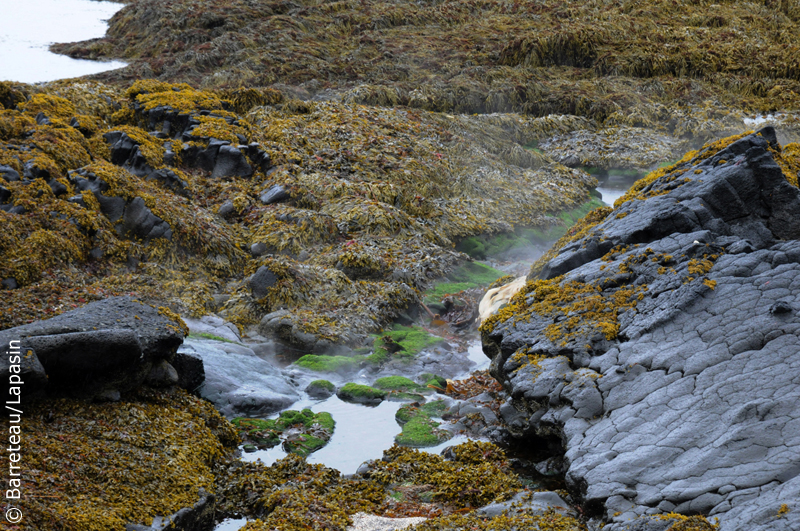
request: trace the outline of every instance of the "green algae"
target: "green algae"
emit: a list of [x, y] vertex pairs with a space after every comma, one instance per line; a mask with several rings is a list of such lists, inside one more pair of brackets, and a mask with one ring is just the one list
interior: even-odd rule
[[441, 390], [445, 389], [447, 385], [447, 380], [440, 376], [436, 375], [432, 373], [423, 373], [418, 377], [421, 382], [424, 382], [425, 387], [433, 388]]
[[415, 382], [403, 376], [391, 376], [387, 377], [383, 377], [378, 379], [373, 383], [373, 387], [388, 391], [427, 391], [426, 387]]
[[425, 292], [425, 298], [436, 301], [440, 300], [446, 295], [460, 292], [469, 289], [488, 285], [497, 279], [505, 275], [502, 271], [497, 270], [487, 265], [476, 262], [465, 262], [447, 275], [449, 282], [437, 282], [434, 287]]
[[284, 450], [302, 456], [306, 456], [326, 445], [330, 439], [335, 428], [335, 422], [330, 414], [326, 412], [314, 413], [308, 408], [301, 411], [291, 410], [285, 410], [275, 419], [258, 419], [239, 417], [232, 420], [232, 424], [238, 428], [245, 443], [261, 449], [274, 447], [282, 441]]
[[361, 363], [365, 362], [366, 356], [354, 356], [350, 357], [344, 356], [316, 355], [309, 354], [303, 356], [294, 363], [299, 366], [316, 372], [335, 373], [346, 373], [356, 371]]
[[398, 409], [395, 415], [395, 418], [399, 424], [403, 425], [414, 417], [419, 414], [430, 417], [436, 418], [440, 418], [448, 408], [444, 400], [435, 400], [430, 402], [410, 404], [407, 404]]
[[444, 339], [433, 335], [420, 327], [395, 324], [391, 330], [385, 332], [376, 338], [373, 347], [373, 353], [366, 358], [369, 362], [380, 364], [392, 357], [404, 358], [409, 360], [426, 348], [436, 345], [444, 341]]
[[436, 429], [441, 424], [424, 415], [419, 414], [414, 416], [407, 422], [403, 426], [402, 432], [394, 438], [397, 445], [413, 447], [422, 447], [435, 446], [451, 438], [452, 435], [447, 431]]
[[383, 401], [387, 395], [386, 391], [368, 386], [351, 382], [344, 385], [337, 392], [337, 396], [342, 400], [346, 401], [373, 404]]
[[320, 389], [332, 392], [335, 390], [335, 385], [331, 382], [327, 380], [320, 379], [310, 382], [306, 389], [308, 391], [309, 388], [313, 388]]
[[398, 409], [394, 417], [402, 427], [402, 432], [395, 437], [395, 441], [399, 446], [422, 447], [435, 446], [453, 437], [449, 432], [439, 429], [440, 423], [431, 418], [440, 418], [447, 408], [444, 400], [436, 400], [431, 402], [407, 404]]
[[209, 333], [201, 332], [196, 333], [192, 333], [188, 334], [187, 338], [205, 339], [223, 342], [230, 343], [237, 343], [237, 342]]

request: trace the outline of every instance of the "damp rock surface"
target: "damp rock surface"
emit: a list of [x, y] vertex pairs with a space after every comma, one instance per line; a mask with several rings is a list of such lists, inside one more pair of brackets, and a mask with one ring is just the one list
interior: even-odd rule
[[800, 195], [770, 127], [756, 133], [720, 141], [641, 181], [608, 214], [551, 255], [514, 301], [483, 326], [484, 349], [493, 357], [491, 371], [512, 397], [500, 411], [515, 436], [533, 439], [560, 437], [565, 449], [567, 486], [581, 497], [585, 509], [611, 524], [611, 529], [659, 530], [664, 520], [644, 516], [665, 513], [698, 514], [719, 518], [721, 531], [798, 528], [800, 515], [796, 508], [800, 470], [800, 371], [800, 247], [798, 223]]
[[256, 355], [251, 349], [240, 344], [201, 338], [188, 338], [179, 349], [179, 353], [201, 358], [205, 372], [205, 380], [198, 390], [200, 395], [213, 403], [222, 414], [231, 417], [239, 415], [252, 416], [263, 416], [285, 409], [299, 399], [298, 390], [283, 376], [278, 368]]
[[[111, 390], [116, 392], [134, 389], [144, 382], [155, 366], [177, 378], [175, 370], [170, 364], [186, 333], [182, 326], [167, 313], [129, 297], [115, 297], [96, 302], [52, 318], [0, 331], [0, 343], [6, 354], [17, 348], [21, 355], [20, 372], [12, 368], [11, 357], [4, 354], [0, 374], [22, 374], [28, 396], [44, 391], [53, 396], [94, 397]], [[10, 381], [7, 375], [2, 381]]]

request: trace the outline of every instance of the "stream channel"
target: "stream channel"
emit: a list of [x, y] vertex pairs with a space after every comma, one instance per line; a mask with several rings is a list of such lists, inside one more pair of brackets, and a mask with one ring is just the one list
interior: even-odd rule
[[[384, 401], [376, 406], [368, 406], [341, 401], [335, 394], [326, 399], [312, 399], [303, 393], [301, 398], [287, 409], [295, 410], [310, 409], [315, 413], [326, 412], [331, 414], [336, 424], [332, 437], [327, 445], [308, 456], [307, 461], [337, 469], [344, 475], [354, 474], [363, 462], [373, 459], [380, 459], [384, 451], [394, 445], [394, 437], [402, 430], [395, 419], [395, 414], [403, 402]], [[443, 374], [452, 380], [466, 379], [474, 372], [488, 369], [490, 361], [483, 352], [477, 331], [473, 329], [467, 336], [455, 353], [469, 360], [457, 374]], [[597, 175], [599, 184], [596, 190], [604, 203], [610, 206], [630, 188], [643, 174], [634, 175], [630, 172], [610, 170]], [[484, 263], [513, 275], [525, 275], [532, 263], [555, 242], [549, 242], [531, 248], [531, 253], [525, 259], [512, 262], [499, 262], [490, 260]], [[241, 459], [245, 461], [260, 461], [268, 465], [288, 455], [280, 444], [269, 449], [246, 452], [242, 451]], [[439, 454], [447, 447], [465, 442], [475, 436], [467, 435], [456, 435], [437, 446], [425, 447], [418, 450]], [[247, 519], [226, 519], [216, 526], [215, 531], [236, 531], [246, 524]], [[296, 373], [289, 367], [283, 367], [283, 374], [306, 383], [310, 376]], [[553, 478], [542, 476], [531, 470], [527, 470], [528, 480], [552, 482]], [[361, 374], [347, 380], [370, 385], [375, 377]], [[444, 396], [439, 394], [428, 397], [428, 402]], [[277, 418], [277, 413], [265, 418]], [[323, 374], [320, 378], [331, 377]], [[278, 365], [273, 357], [272, 363]]]

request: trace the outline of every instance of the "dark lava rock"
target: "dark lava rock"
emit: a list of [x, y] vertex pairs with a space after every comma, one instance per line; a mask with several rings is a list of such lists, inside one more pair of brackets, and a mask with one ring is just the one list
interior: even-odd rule
[[171, 239], [173, 234], [171, 227], [167, 222], [154, 214], [146, 205], [140, 196], [128, 201], [121, 197], [104, 195], [108, 188], [108, 184], [93, 174], [84, 170], [77, 170], [70, 175], [77, 189], [82, 191], [87, 190], [92, 191], [100, 204], [101, 211], [115, 227], [117, 234], [121, 237], [136, 237], [141, 239], [146, 243], [153, 239], [160, 238]]
[[137, 197], [126, 204], [123, 216], [122, 223], [116, 226], [119, 236], [133, 236], [139, 238], [145, 242], [158, 238], [172, 239], [172, 231], [169, 224], [156, 215], [145, 205], [144, 201], [141, 197]]
[[[12, 341], [20, 341], [19, 346], [25, 355], [21, 373], [27, 378], [24, 390], [26, 397], [45, 389], [50, 396], [94, 397], [110, 390], [123, 391], [133, 389], [142, 384], [154, 366], [163, 361], [169, 363], [183, 339], [183, 331], [177, 323], [159, 313], [157, 309], [128, 297], [115, 297], [92, 303], [50, 319], [0, 331], [0, 344], [7, 352]], [[8, 382], [11, 369], [8, 355], [0, 359], [0, 381], [5, 386]]]
[[211, 178], [228, 177], [250, 177], [253, 173], [253, 169], [243, 152], [239, 148], [228, 145], [224, 145], [219, 148]]
[[266, 205], [288, 201], [291, 197], [288, 191], [281, 185], [275, 185], [261, 193], [260, 200]]
[[[553, 288], [534, 289], [527, 297], [530, 313], [522, 309], [483, 334], [484, 350], [492, 357], [491, 372], [509, 392], [512, 401], [500, 410], [512, 434], [536, 444], [555, 437], [564, 446], [567, 485], [588, 512], [609, 523], [604, 529], [654, 531], [664, 529], [663, 520], [646, 516], [673, 511], [719, 518], [722, 531], [800, 529], [800, 510], [781, 511], [781, 504], [800, 498], [800, 317], [790, 309], [800, 296], [800, 190], [786, 182], [769, 149], [776, 147], [774, 130], [767, 128], [734, 142], [717, 153], [705, 153], [645, 186], [637, 199], [625, 202], [578, 240], [566, 246], [542, 269], [542, 279], [564, 275]], [[562, 313], [545, 309], [539, 302], [555, 293], [573, 306]], [[589, 299], [598, 306], [580, 306]]]
[[202, 358], [198, 355], [192, 352], [179, 351], [175, 356], [171, 363], [179, 375], [177, 385], [191, 392], [195, 392], [204, 382], [205, 378], [205, 370]]
[[225, 218], [229, 216], [235, 212], [235, 208], [233, 203], [231, 200], [227, 200], [218, 208], [217, 214], [221, 217]]
[[259, 242], [260, 243], [255, 243], [250, 246], [250, 252], [253, 257], [258, 257], [266, 253], [268, 248], [266, 244]]
[[249, 281], [249, 286], [255, 299], [261, 299], [268, 294], [268, 289], [276, 284], [279, 278], [266, 266], [261, 266], [252, 276]]
[[189, 196], [188, 184], [185, 180], [181, 179], [174, 171], [164, 168], [156, 170], [153, 170], [148, 173], [145, 180], [155, 180], [163, 187], [175, 193], [184, 196]]
[[1, 178], [9, 182], [19, 181], [20, 177], [19, 173], [13, 168], [9, 166], [5, 165], [0, 165], [0, 178]]

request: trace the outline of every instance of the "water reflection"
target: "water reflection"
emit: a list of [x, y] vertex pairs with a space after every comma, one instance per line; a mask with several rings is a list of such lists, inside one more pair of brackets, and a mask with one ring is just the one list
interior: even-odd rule
[[125, 66], [124, 62], [117, 61], [103, 62], [74, 59], [49, 52], [48, 45], [58, 42], [74, 42], [103, 36], [107, 28], [107, 20], [124, 6], [120, 3], [86, 0], [26, 0], [22, 2], [2, 0], [0, 4], [0, 79], [28, 83], [43, 82], [92, 74]]
[[598, 185], [596, 189], [601, 195], [601, 199], [607, 206], [613, 206], [614, 202], [625, 194], [630, 188], [632, 184], [644, 176], [645, 172], [633, 172], [629, 170], [616, 170], [612, 169], [607, 171], [601, 171], [594, 174], [598, 181]]

